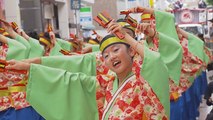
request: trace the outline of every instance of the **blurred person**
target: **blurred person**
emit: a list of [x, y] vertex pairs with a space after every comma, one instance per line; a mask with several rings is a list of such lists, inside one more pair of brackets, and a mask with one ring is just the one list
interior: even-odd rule
[[[204, 95], [204, 99], [206, 99], [206, 103], [208, 106], [212, 106], [213, 104], [213, 95], [212, 97], [213, 89], [213, 82], [210, 82], [208, 85]], [[206, 120], [212, 120], [213, 118], [213, 108], [208, 114], [206, 118]]]
[[19, 60], [26, 59], [26, 54], [27, 50], [25, 46], [21, 43], [6, 36], [10, 35], [4, 31], [0, 37], [0, 43], [2, 43], [0, 47], [0, 59], [1, 63], [0, 82], [0, 119], [11, 120], [44, 120], [29, 104], [26, 100], [26, 91], [25, 82], [22, 80], [26, 78], [25, 74], [22, 74], [11, 71], [4, 70], [6, 71], [2, 72], [2, 68], [4, 65], [1, 61], [14, 59]]
[[39, 36], [37, 32], [36, 31], [32, 31], [26, 34], [30, 35], [28, 36], [34, 38], [36, 40], [40, 39], [39, 38]]
[[207, 6], [207, 5], [204, 0], [199, 0], [198, 4], [198, 8], [206, 8]]
[[52, 32], [45, 32], [43, 36], [40, 36], [39, 40], [40, 44], [44, 47], [44, 56], [48, 56], [59, 55], [63, 55], [63, 54], [59, 52], [62, 48], [61, 47], [57, 42], [55, 36], [56, 35]]

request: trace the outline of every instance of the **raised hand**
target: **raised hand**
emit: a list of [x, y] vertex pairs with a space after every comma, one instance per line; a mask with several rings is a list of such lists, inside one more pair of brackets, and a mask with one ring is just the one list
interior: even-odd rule
[[52, 31], [49, 32], [50, 39], [53, 44], [53, 47], [55, 45], [56, 41], [55, 33]]
[[146, 34], [149, 32], [147, 31], [148, 29], [151, 25], [148, 23], [139, 23], [141, 24], [137, 24], [136, 31], [137, 34], [143, 33]]
[[83, 48], [81, 53], [84, 54], [92, 52], [92, 47], [90, 46]]
[[146, 35], [153, 38], [154, 36], [155, 38], [156, 33], [155, 28], [152, 28], [150, 23], [140, 23], [139, 25], [138, 23], [136, 30], [136, 34], [144, 33]]
[[134, 7], [124, 11], [121, 11], [120, 14], [124, 14], [127, 15], [131, 13], [148, 13], [153, 15], [154, 13], [154, 9], [150, 8], [143, 7], [137, 6], [139, 7]]
[[137, 6], [139, 7], [134, 7], [127, 10], [131, 13], [143, 13], [145, 9], [146, 8], [141, 7]]
[[15, 38], [17, 34], [15, 32], [10, 24], [10, 23], [7, 22], [7, 21], [0, 19], [1, 24], [2, 26], [5, 30], [5, 31], [9, 33], [12, 38]]
[[127, 10], [125, 10], [120, 12], [121, 15], [127, 15], [131, 13], [143, 13], [144, 9], [143, 7], [133, 7], [135, 8], [131, 8]]
[[113, 20], [107, 25], [107, 31], [111, 33], [119, 32], [123, 34], [124, 35], [127, 33], [123, 30], [121, 25], [117, 23]]

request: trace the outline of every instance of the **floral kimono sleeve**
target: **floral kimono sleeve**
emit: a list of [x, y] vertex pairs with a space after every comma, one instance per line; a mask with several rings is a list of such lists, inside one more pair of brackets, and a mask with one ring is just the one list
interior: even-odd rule
[[72, 120], [70, 119], [77, 120], [98, 120], [98, 112], [96, 100], [96, 82], [97, 84], [96, 76], [88, 76], [82, 73], [74, 73], [68, 72], [64, 70], [53, 68], [48, 67], [40, 65], [32, 64], [30, 69], [27, 90], [27, 99], [36, 111], [40, 114], [46, 119], [53, 120]]

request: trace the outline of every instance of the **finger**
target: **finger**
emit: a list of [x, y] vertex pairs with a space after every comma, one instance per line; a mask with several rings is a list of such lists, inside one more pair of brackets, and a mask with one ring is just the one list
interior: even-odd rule
[[119, 26], [116, 24], [111, 24], [113, 25], [109, 27], [109, 31], [111, 31], [117, 27]]
[[131, 8], [127, 10], [130, 14], [131, 13], [133, 12], [133, 9]]
[[113, 33], [120, 30], [120, 27], [116, 27], [112, 30], [112, 34]]
[[136, 9], [135, 7], [133, 12], [136, 13]]
[[5, 24], [1, 23], [3, 29], [7, 29], [6, 28]]
[[136, 28], [138, 31], [140, 27], [140, 24], [138, 24]]
[[8, 61], [7, 60], [7, 64], [11, 65], [9, 64], [15, 64], [16, 62], [17, 61], [13, 59]]
[[10, 64], [5, 67], [5, 68], [9, 70], [12, 69], [16, 69], [16, 67], [17, 69], [16, 64]]
[[139, 34], [139, 30], [140, 32], [139, 28], [140, 24], [138, 24], [135, 30], [135, 33], [138, 34]]
[[119, 26], [117, 24], [113, 24], [108, 28], [108, 32], [112, 32], [113, 30], [114, 29]]
[[107, 28], [113, 24], [114, 23], [114, 19], [112, 20], [111, 20], [109, 24], [108, 23]]
[[143, 25], [141, 24], [139, 24], [137, 29], [138, 29], [139, 32], [142, 32], [143, 30]]
[[143, 31], [146, 31], [147, 30], [147, 26], [148, 25], [144, 24], [143, 29]]

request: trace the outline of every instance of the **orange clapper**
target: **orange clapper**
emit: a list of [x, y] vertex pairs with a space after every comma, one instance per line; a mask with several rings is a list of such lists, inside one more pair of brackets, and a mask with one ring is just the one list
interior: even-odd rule
[[18, 25], [14, 22], [11, 22], [10, 24], [15, 31], [18, 29]]
[[122, 10], [124, 11], [120, 11], [120, 15], [126, 15], [130, 14], [130, 11], [126, 10]]
[[70, 55], [72, 54], [68, 51], [63, 49], [62, 48], [59, 52], [63, 54], [64, 55]]
[[[107, 28], [107, 26], [112, 20], [112, 19], [108, 13], [106, 12], [102, 12], [98, 14], [99, 15], [95, 17], [94, 20], [101, 26], [105, 28]], [[113, 34], [119, 38], [120, 39], [124, 39], [124, 35], [118, 31], [114, 32]]]
[[136, 20], [129, 15], [128, 14], [125, 18], [125, 21], [133, 27], [136, 28], [138, 24], [137, 21], [138, 20]]

